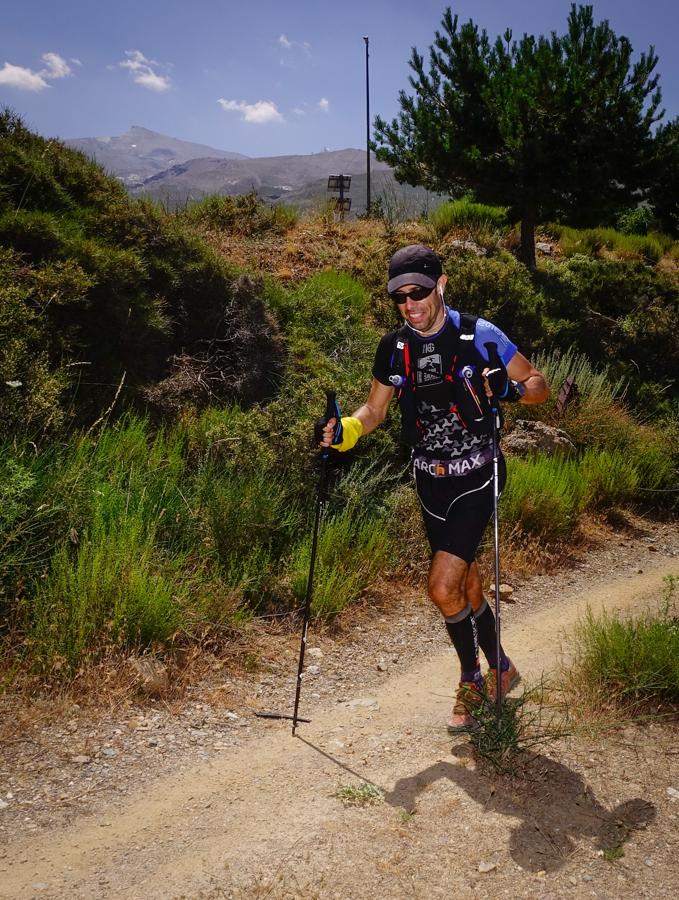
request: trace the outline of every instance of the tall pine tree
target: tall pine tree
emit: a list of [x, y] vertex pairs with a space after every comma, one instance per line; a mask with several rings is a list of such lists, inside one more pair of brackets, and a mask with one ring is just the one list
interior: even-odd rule
[[522, 259], [533, 268], [535, 264], [534, 231], [536, 222], [556, 217], [577, 224], [595, 224], [633, 201], [636, 192], [647, 184], [653, 147], [651, 127], [661, 116], [656, 56], [652, 47], [633, 64], [630, 40], [615, 35], [606, 20], [595, 25], [592, 7], [572, 5], [565, 35], [525, 36], [514, 42], [510, 30], [491, 43], [486, 32], [470, 21], [460, 26], [448, 7], [430, 50], [428, 73], [423, 58], [414, 47], [410, 63], [412, 95], [399, 92], [400, 113], [390, 124], [378, 116], [375, 122], [375, 146], [378, 158], [391, 164], [399, 181], [453, 194], [471, 190], [479, 201], [508, 205], [516, 219], [521, 219]]

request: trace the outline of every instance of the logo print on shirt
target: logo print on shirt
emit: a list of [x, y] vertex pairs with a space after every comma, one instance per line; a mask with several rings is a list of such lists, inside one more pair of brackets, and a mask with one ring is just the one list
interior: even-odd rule
[[442, 363], [441, 354], [431, 354], [431, 355], [420, 357], [417, 362], [416, 382], [418, 386], [427, 386], [442, 383]]

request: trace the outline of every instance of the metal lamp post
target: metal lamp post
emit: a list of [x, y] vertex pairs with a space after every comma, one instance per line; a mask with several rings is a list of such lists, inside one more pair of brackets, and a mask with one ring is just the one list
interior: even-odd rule
[[367, 164], [366, 197], [366, 213], [369, 218], [371, 212], [371, 197], [370, 144], [370, 112], [369, 89], [369, 36], [362, 36], [365, 43], [366, 88], [366, 142]]

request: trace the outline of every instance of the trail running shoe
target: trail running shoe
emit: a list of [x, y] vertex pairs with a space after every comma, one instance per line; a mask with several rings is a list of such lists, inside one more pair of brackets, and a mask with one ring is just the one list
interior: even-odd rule
[[481, 707], [484, 701], [483, 682], [460, 682], [457, 692], [456, 699], [452, 712], [447, 724], [447, 730], [452, 733], [465, 732], [479, 727], [473, 713]]
[[[502, 697], [506, 696], [521, 680], [520, 674], [510, 659], [509, 668], [505, 671], [501, 672], [501, 685]], [[489, 701], [495, 701], [497, 697], [497, 670], [490, 667], [485, 677], [485, 688], [487, 697]]]

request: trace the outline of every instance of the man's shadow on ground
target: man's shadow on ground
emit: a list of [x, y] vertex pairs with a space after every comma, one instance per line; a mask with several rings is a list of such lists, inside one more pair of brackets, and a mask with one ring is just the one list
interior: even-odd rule
[[[510, 837], [510, 853], [516, 863], [530, 871], [552, 871], [559, 868], [576, 849], [575, 839], [590, 838], [595, 840], [599, 849], [609, 852], [619, 848], [635, 829], [645, 827], [655, 819], [656, 810], [653, 804], [640, 798], [630, 800], [609, 811], [597, 801], [581, 776], [563, 765], [541, 754], [527, 752], [521, 755], [524, 778], [501, 776], [489, 771], [488, 764], [478, 758], [476, 770], [442, 760], [411, 777], [400, 779], [385, 797], [386, 803], [410, 812], [414, 811], [418, 795], [439, 779], [447, 779], [462, 789], [487, 812], [493, 812], [522, 819], [521, 824], [514, 828]], [[466, 743], [452, 747], [452, 752], [459, 757], [474, 757], [472, 748]]]

